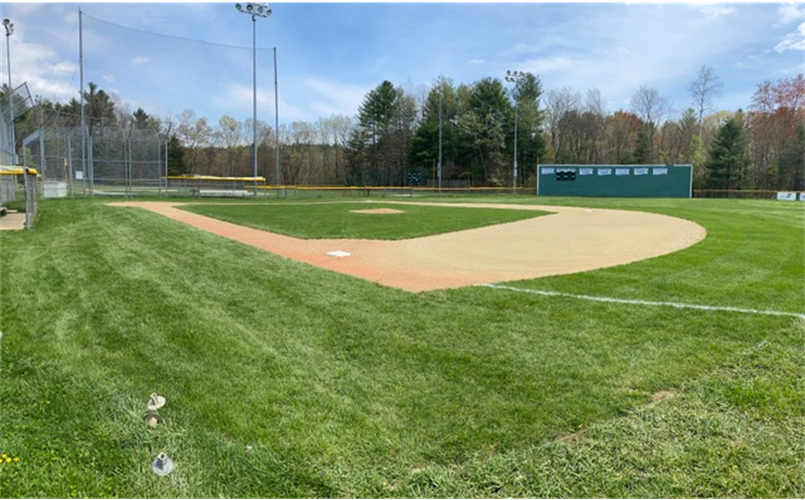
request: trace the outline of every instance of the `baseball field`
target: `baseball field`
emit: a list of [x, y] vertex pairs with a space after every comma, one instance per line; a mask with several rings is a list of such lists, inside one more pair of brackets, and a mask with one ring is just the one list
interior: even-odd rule
[[[231, 202], [151, 200], [151, 206], [121, 206], [108, 199], [43, 200], [36, 230], [2, 233], [0, 250], [0, 496], [5, 497], [799, 497], [805, 496], [805, 207], [798, 203], [744, 200], [582, 199], [491, 196], [415, 198], [417, 205], [393, 203], [394, 199]], [[156, 428], [144, 422], [151, 393], [166, 397]], [[163, 451], [176, 465], [166, 476], [154, 474], [151, 463]]]

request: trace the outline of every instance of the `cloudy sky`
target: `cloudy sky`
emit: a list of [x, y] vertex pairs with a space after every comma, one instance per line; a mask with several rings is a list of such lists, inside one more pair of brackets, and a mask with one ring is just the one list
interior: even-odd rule
[[[796, 76], [805, 69], [805, 10], [802, 3], [435, 3], [271, 3], [272, 16], [257, 20], [258, 119], [274, 123], [274, 84], [273, 47], [277, 47], [280, 122], [309, 121], [333, 114], [354, 115], [365, 94], [385, 80], [419, 93], [441, 75], [468, 84], [487, 76], [502, 78], [507, 70], [523, 70], [538, 75], [545, 90], [570, 87], [583, 93], [592, 88], [599, 89], [609, 110], [629, 109], [629, 99], [641, 85], [657, 89], [681, 112], [691, 104], [688, 87], [702, 65], [711, 66], [723, 84], [723, 94], [715, 103], [718, 108], [731, 111], [748, 106], [759, 82]], [[6, 40], [10, 41], [12, 83], [16, 86], [26, 80], [33, 95], [64, 102], [79, 95], [79, 32], [83, 34], [84, 79], [117, 96], [130, 111], [140, 106], [151, 114], [170, 119], [187, 108], [216, 122], [224, 113], [244, 121], [252, 116], [252, 24], [249, 16], [239, 13], [232, 3], [1, 3], [0, 15], [15, 23], [14, 35], [2, 38], [0, 82], [7, 83]], [[79, 30], [79, 7], [84, 14]]]

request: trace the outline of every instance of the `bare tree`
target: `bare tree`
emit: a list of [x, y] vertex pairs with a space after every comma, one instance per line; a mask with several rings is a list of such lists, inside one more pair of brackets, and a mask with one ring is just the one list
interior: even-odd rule
[[657, 89], [644, 86], [641, 86], [633, 95], [631, 99], [631, 110], [637, 114], [642, 120], [656, 128], [662, 123], [663, 119], [670, 110], [670, 102], [667, 97], [661, 95]]
[[546, 94], [546, 107], [549, 114], [549, 128], [551, 140], [551, 146], [555, 152], [561, 148], [561, 139], [559, 131], [559, 123], [568, 112], [573, 111], [579, 111], [581, 107], [581, 94], [569, 86], [558, 89], [551, 89]]
[[226, 167], [227, 175], [231, 176], [235, 174], [237, 170], [235, 165], [238, 154], [238, 149], [243, 143], [243, 133], [244, 127], [239, 121], [232, 117], [225, 115], [218, 120], [218, 126], [214, 136], [218, 146], [224, 150], [226, 159]]
[[662, 123], [664, 118], [669, 112], [671, 107], [670, 102], [667, 97], [661, 95], [657, 89], [642, 86], [634, 93], [631, 99], [631, 108], [633, 112], [639, 116], [644, 123], [648, 149], [648, 158], [651, 159], [654, 154], [654, 139], [656, 130]]
[[602, 117], [606, 117], [606, 103], [599, 89], [593, 88], [587, 91], [585, 102], [586, 110]]
[[713, 99], [721, 95], [723, 91], [723, 84], [719, 80], [712, 67], [703, 65], [699, 69], [696, 80], [689, 83], [689, 90], [695, 110], [698, 114], [699, 136], [701, 140], [702, 136], [702, 121], [705, 113], [709, 111], [713, 110]]
[[606, 103], [599, 89], [593, 88], [586, 92], [585, 105], [586, 109], [585, 113], [590, 119], [593, 125], [593, 134], [589, 159], [590, 163], [599, 163], [604, 155], [603, 151], [604, 147], [606, 131]]
[[205, 117], [196, 119], [195, 113], [191, 110], [187, 109], [178, 115], [176, 120], [178, 123], [175, 133], [179, 140], [185, 151], [185, 155], [184, 160], [189, 172], [193, 172], [198, 171], [202, 157], [203, 148], [210, 146], [212, 134], [212, 130]]

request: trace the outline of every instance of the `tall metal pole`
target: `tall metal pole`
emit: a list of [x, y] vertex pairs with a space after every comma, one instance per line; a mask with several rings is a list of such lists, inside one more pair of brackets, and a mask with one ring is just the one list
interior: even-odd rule
[[439, 155], [438, 164], [438, 189], [441, 193], [442, 185], [442, 129], [443, 123], [442, 116], [443, 94], [444, 86], [443, 88], [443, 84], [440, 89], [439, 98], [439, 144], [438, 157]]
[[513, 166], [513, 193], [516, 194], [517, 184], [517, 172], [518, 168], [517, 161], [517, 133], [518, 109], [518, 101], [514, 93], [516, 90], [518, 81], [525, 76], [525, 73], [521, 71], [511, 71], [507, 70], [505, 80], [515, 84], [513, 92], [515, 111], [514, 143]]
[[12, 92], [13, 90], [11, 72], [10, 45], [10, 36], [14, 31], [14, 24], [9, 21], [11, 20], [7, 18], [3, 20], [3, 26], [5, 27], [6, 35], [8, 83], [8, 99], [10, 110], [10, 130], [12, 161], [15, 166], [18, 162], [18, 157], [16, 153], [16, 145], [14, 121], [14, 116]]
[[9, 93], [13, 89], [12, 85], [11, 72], [10, 46], [10, 36], [13, 32], [13, 25], [8, 18], [3, 20], [3, 24], [6, 30], [6, 38], [7, 42], [6, 45], [7, 51], [8, 87]]
[[276, 184], [278, 188], [280, 184], [280, 156], [278, 112], [278, 84], [277, 61], [277, 48], [274, 46], [274, 72], [275, 94], [275, 136], [276, 144], [275, 148], [276, 156], [275, 164], [276, 172]]
[[519, 103], [515, 102], [515, 116], [514, 139], [514, 147], [513, 170], [513, 193], [516, 194], [517, 184], [518, 163], [517, 162], [517, 139], [518, 109], [518, 104]]
[[256, 96], [257, 88], [256, 65], [256, 17], [252, 14], [253, 38], [253, 144], [252, 150], [253, 176], [256, 178], [258, 174], [257, 167], [257, 123], [256, 112], [257, 100]]
[[250, 15], [252, 21], [253, 41], [253, 137], [252, 152], [253, 176], [257, 178], [257, 122], [256, 113], [257, 99], [256, 54], [256, 20], [258, 16], [267, 18], [272, 13], [267, 4], [259, 3], [249, 2], [245, 4], [236, 3], [235, 8], [240, 12]]
[[81, 136], [81, 149], [82, 179], [85, 185], [88, 172], [87, 171], [87, 165], [86, 161], [87, 157], [86, 144], [87, 146], [86, 132], [84, 102], [84, 75], [83, 52], [82, 12], [79, 7], [79, 51], [80, 73], [80, 114]]

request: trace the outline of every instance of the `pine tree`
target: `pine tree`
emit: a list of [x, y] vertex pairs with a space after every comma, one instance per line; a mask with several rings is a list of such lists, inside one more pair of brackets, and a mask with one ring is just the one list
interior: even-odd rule
[[709, 155], [709, 160], [706, 165], [709, 174], [706, 186], [710, 189], [720, 189], [729, 190], [743, 188], [748, 161], [746, 155], [746, 142], [742, 123], [734, 118], [730, 118], [720, 127], [718, 134], [711, 147]]
[[189, 173], [184, 161], [184, 150], [178, 138], [175, 134], [172, 134], [168, 142], [167, 152], [168, 160], [168, 175], [181, 175]]

